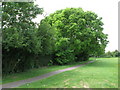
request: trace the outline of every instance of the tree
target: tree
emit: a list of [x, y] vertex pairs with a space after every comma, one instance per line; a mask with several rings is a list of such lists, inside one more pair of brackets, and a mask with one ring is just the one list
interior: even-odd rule
[[[36, 23], [32, 22], [32, 19], [36, 17], [36, 15], [42, 13], [43, 11], [43, 9], [42, 8], [38, 8], [36, 4], [35, 6], [34, 3], [23, 2], [17, 3], [19, 2], [3, 2], [2, 5], [3, 14], [2, 15], [2, 22], [3, 42], [3, 46], [5, 49], [9, 49], [9, 47], [28, 47], [27, 49], [29, 50], [30, 49], [28, 48], [32, 46], [27, 46], [29, 45], [27, 44], [31, 42], [29, 41], [34, 35], [35, 31], [35, 24]], [[31, 36], [32, 34], [33, 36]]]
[[39, 39], [39, 41], [37, 41], [41, 43], [40, 50], [41, 48], [41, 55], [45, 55], [43, 56], [48, 55], [49, 55], [53, 53], [55, 48], [54, 49], [55, 45], [56, 38], [55, 34], [56, 32], [54, 27], [53, 27], [49, 24], [45, 22], [40, 22], [39, 27], [37, 32], [37, 36]]
[[[107, 34], [104, 34], [103, 31], [103, 25], [102, 18], [97, 16], [98, 15], [93, 12], [89, 11], [84, 12], [82, 8], [67, 8], [65, 9], [59, 10], [52, 14], [46, 17], [43, 21], [43, 22], [47, 22], [52, 26], [56, 27], [57, 33], [58, 31], [58, 36], [56, 44], [56, 52], [55, 56], [58, 63], [59, 61], [59, 63], [64, 61], [66, 63], [67, 60], [68, 62], [76, 58], [77, 58], [76, 61], [83, 60], [88, 60], [89, 56], [92, 55], [99, 55], [105, 52], [105, 48], [108, 42], [107, 39]], [[73, 55], [71, 60], [70, 58], [71, 54], [72, 56]]]
[[113, 51], [114, 57], [119, 57], [120, 56], [120, 52], [118, 50], [114, 50], [116, 51]]
[[109, 51], [101, 55], [100, 57], [104, 57], [108, 58], [115, 57], [119, 57], [120, 56], [120, 52], [117, 50], [113, 51]]
[[[34, 60], [30, 59], [35, 54], [41, 51], [39, 47], [40, 47], [38, 41], [37, 42], [36, 31], [37, 33], [36, 24], [31, 20], [36, 17], [37, 14], [42, 14], [43, 10], [42, 8], [37, 8], [39, 7], [32, 2], [3, 2], [2, 5], [2, 25], [3, 43], [2, 41], [3, 49], [3, 60], [2, 64], [3, 68], [3, 73], [6, 73], [22, 71], [28, 68], [33, 67], [31, 65], [33, 61]], [[28, 57], [29, 55], [29, 59]]]

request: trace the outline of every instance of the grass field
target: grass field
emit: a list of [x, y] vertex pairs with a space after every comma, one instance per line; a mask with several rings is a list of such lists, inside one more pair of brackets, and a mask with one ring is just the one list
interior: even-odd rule
[[64, 72], [47, 78], [45, 79], [40, 80], [32, 83], [23, 85], [17, 88], [118, 88], [118, 58], [99, 58], [94, 62], [86, 65], [73, 70]]
[[[81, 64], [87, 62], [89, 62], [87, 61], [83, 61], [85, 62], [79, 62], [68, 65], [58, 66], [56, 66], [44, 67], [36, 69], [32, 69], [25, 72], [12, 74], [8, 75], [2, 77], [2, 82], [0, 84], [3, 84], [12, 82], [26, 79], [41, 75], [46, 73], [58, 70], [63, 69], [76, 65]], [[96, 59], [92, 58], [90, 60], [88, 61], [93, 60], [94, 60]]]

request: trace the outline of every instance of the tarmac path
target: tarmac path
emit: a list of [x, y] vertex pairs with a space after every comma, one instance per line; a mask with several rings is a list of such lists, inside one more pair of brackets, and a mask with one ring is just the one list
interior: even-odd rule
[[46, 74], [45, 74], [35, 77], [23, 80], [21, 80], [9, 83], [1, 85], [0, 86], [1, 87], [4, 89], [5, 88], [13, 88], [23, 85], [27, 83], [35, 82], [35, 81], [39, 80], [52, 76], [60, 73], [63, 72], [75, 69], [76, 68], [80, 67], [87, 64], [94, 62], [95, 61], [89, 61], [89, 62], [82, 64], [74, 66], [64, 69], [51, 72], [50, 72]]

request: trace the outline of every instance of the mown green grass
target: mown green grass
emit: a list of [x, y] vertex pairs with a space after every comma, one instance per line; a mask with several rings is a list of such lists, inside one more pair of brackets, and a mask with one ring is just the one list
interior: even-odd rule
[[[68, 65], [59, 66], [55, 65], [57, 66], [44, 67], [36, 69], [32, 69], [25, 72], [12, 74], [8, 75], [2, 77], [2, 82], [0, 84], [4, 84], [12, 82], [26, 79], [41, 75], [46, 73], [58, 70], [63, 69], [76, 65], [88, 62], [89, 61], [83, 61], [85, 62], [79, 62]], [[95, 60], [95, 58], [93, 58], [89, 60], [90, 61], [91, 60]]]
[[45, 79], [40, 80], [35, 82], [23, 85], [17, 88], [118, 88], [118, 58], [99, 58], [94, 62], [86, 65], [73, 70], [64, 72], [47, 78]]

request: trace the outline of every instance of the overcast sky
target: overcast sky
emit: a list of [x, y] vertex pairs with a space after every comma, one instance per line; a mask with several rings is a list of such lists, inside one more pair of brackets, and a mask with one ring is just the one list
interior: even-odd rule
[[[114, 51], [116, 48], [118, 51], [118, 1], [120, 0], [36, 0], [36, 2], [34, 2], [40, 6], [38, 7], [42, 7], [47, 14], [48, 16], [50, 13], [54, 13], [57, 10], [64, 9], [68, 7], [79, 7], [83, 8], [84, 11], [90, 11], [95, 12], [98, 16], [103, 18], [103, 20], [102, 20], [104, 24], [104, 33], [108, 34], [108, 37], [109, 43], [106, 48], [106, 51]], [[37, 19], [34, 20], [37, 22], [38, 22], [43, 18], [45, 17], [42, 17], [44, 16], [38, 15]]]

